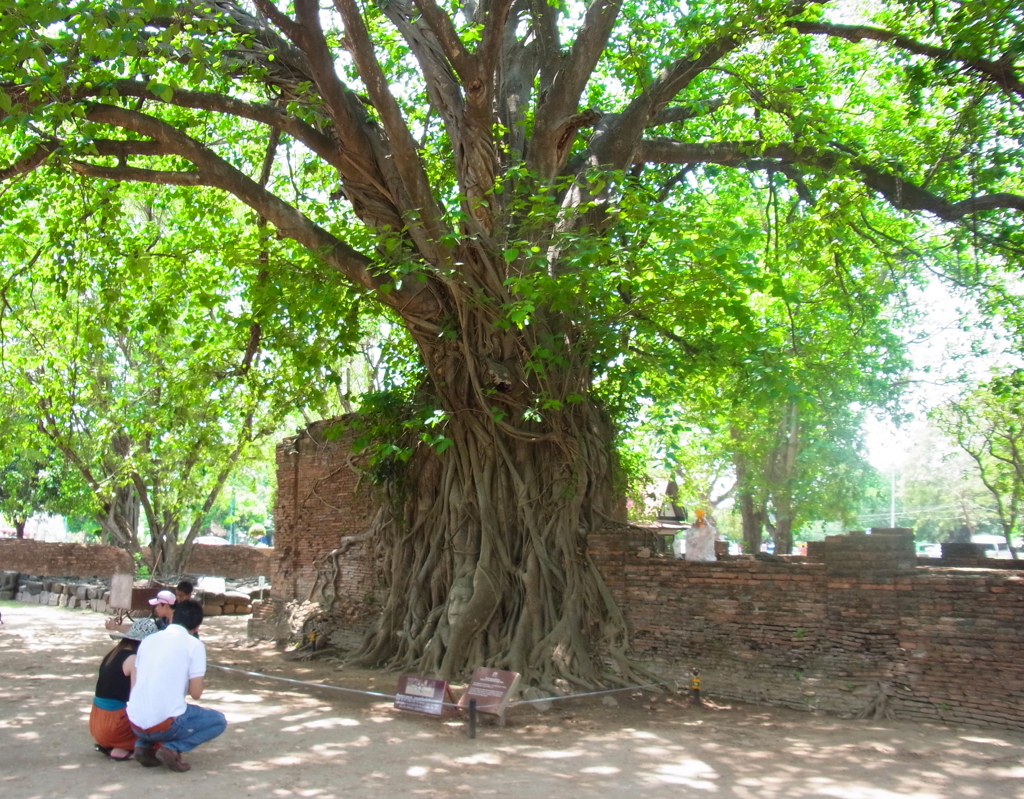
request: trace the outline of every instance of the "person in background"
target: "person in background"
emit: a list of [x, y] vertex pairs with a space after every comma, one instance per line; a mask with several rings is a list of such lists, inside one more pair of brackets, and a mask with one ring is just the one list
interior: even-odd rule
[[194, 600], [183, 600], [174, 609], [172, 623], [167, 629], [147, 638], [139, 648], [127, 712], [129, 720], [136, 734], [135, 759], [146, 768], [164, 765], [176, 772], [186, 772], [192, 767], [181, 759], [181, 754], [223, 733], [227, 726], [224, 713], [186, 702], [185, 695], [197, 701], [203, 694], [206, 666], [206, 646], [194, 635], [203, 621], [203, 607]]
[[157, 631], [156, 624], [152, 618], [135, 621], [126, 632], [114, 634], [122, 640], [104, 657], [100, 665], [89, 721], [89, 730], [96, 743], [95, 748], [115, 761], [132, 760], [136, 737], [130, 725], [126, 712], [137, 650], [142, 640]]
[[[153, 598], [149, 600], [149, 604], [153, 607], [152, 618], [155, 622], [158, 630], [163, 630], [170, 624], [173, 613], [173, 609], [177, 601], [175, 594], [167, 590], [162, 590]], [[112, 618], [108, 618], [105, 622], [105, 628], [110, 631], [124, 633], [130, 629], [132, 623], [130, 619], [119, 624]]]
[[194, 588], [193, 584], [187, 580], [181, 580], [178, 584], [174, 592], [178, 602], [188, 599], [192, 599], [192, 596]]

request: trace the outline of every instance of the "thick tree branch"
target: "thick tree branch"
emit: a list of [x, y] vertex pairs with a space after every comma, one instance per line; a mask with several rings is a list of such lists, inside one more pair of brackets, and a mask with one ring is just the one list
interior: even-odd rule
[[71, 165], [75, 172], [86, 177], [122, 182], [133, 182], [150, 183], [159, 185], [196, 186], [211, 185], [200, 172], [192, 171], [155, 170], [132, 167], [105, 167], [81, 161], [73, 161]]
[[34, 171], [54, 152], [59, 148], [60, 143], [52, 140], [37, 143], [31, 153], [22, 157], [7, 167], [0, 170], [0, 183], [21, 175]]
[[[370, 259], [309, 220], [297, 210], [229, 164], [206, 147], [165, 122], [135, 111], [108, 105], [95, 105], [87, 112], [86, 118], [93, 122], [119, 127], [156, 140], [165, 146], [167, 153], [179, 156], [195, 164], [198, 170], [197, 184], [221, 189], [230, 193], [255, 210], [277, 228], [281, 235], [296, 241], [317, 254], [355, 284], [376, 292], [387, 305], [410, 308], [413, 313], [430, 314], [430, 307], [420, 307], [425, 302], [432, 306], [430, 295], [419, 286], [410, 286], [384, 294], [380, 290], [391, 283], [388, 277], [373, 274], [370, 270]], [[78, 163], [75, 168], [85, 174], [86, 167]], [[133, 172], [121, 172], [125, 179], [130, 179]]]
[[663, 108], [650, 121], [647, 127], [653, 127], [668, 124], [687, 121], [708, 115], [724, 105], [725, 99], [717, 98], [712, 100], [700, 101], [690, 106], [675, 106]]
[[528, 0], [533, 21], [532, 28], [540, 51], [538, 59], [540, 69], [538, 91], [541, 95], [549, 92], [563, 60], [559, 34], [557, 9], [547, 0]]
[[591, 147], [595, 161], [605, 167], [613, 169], [627, 169], [633, 162], [632, 154], [639, 144], [644, 130], [653, 124], [668, 103], [681, 92], [697, 77], [739, 46], [740, 42], [731, 36], [724, 36], [712, 43], [696, 58], [679, 60], [664, 70], [654, 83], [636, 97], [624, 111], [608, 122], [593, 139]]
[[900, 49], [940, 61], [957, 63], [966, 69], [997, 85], [1005, 91], [1024, 98], [1024, 84], [1018, 77], [1019, 69], [1010, 58], [994, 61], [982, 58], [961, 57], [955, 49], [924, 44], [913, 39], [890, 31], [870, 26], [833, 24], [818, 22], [792, 21], [790, 26], [802, 33], [842, 38], [855, 43], [866, 39], [891, 44]]
[[335, 5], [342, 17], [348, 38], [348, 47], [375, 109], [379, 114], [393, 150], [393, 161], [409, 198], [404, 207], [417, 209], [426, 234], [423, 241], [418, 241], [424, 254], [433, 251], [442, 235], [441, 214], [432, 193], [413, 137], [376, 56], [373, 44], [358, 8], [353, 0], [335, 0]]
[[[168, 101], [159, 98], [146, 88], [146, 83], [141, 81], [123, 80], [114, 82], [113, 86], [121, 96], [136, 97], [150, 101], [199, 110], [205, 110], [261, 123], [278, 130], [301, 142], [341, 173], [355, 163], [345, 158], [344, 149], [338, 143], [308, 124], [274, 106], [267, 104], [246, 102], [221, 94], [175, 89]], [[82, 95], [97, 94], [101, 90], [97, 89]]]
[[494, 76], [502, 46], [502, 42], [506, 34], [506, 25], [513, 0], [483, 0], [480, 10], [484, 28], [482, 40], [477, 50], [477, 57], [479, 61], [479, 71], [483, 80], [489, 83], [494, 83]]
[[395, 193], [396, 188], [386, 172], [395, 170], [386, 164], [391, 152], [367, 116], [358, 97], [345, 86], [336, 73], [333, 53], [328, 46], [320, 22], [319, 0], [295, 0], [296, 17], [301, 27], [299, 43], [310, 64], [314, 79], [341, 141], [357, 166], [357, 171], [342, 174], [346, 195], [360, 217], [374, 227], [401, 230], [405, 225]]
[[571, 118], [577, 111], [580, 97], [606, 45], [621, 7], [621, 0], [592, 0], [587, 10], [581, 26], [567, 56], [563, 57], [549, 89], [539, 100], [534, 123], [534, 132], [528, 147], [528, 165], [546, 179], [552, 179], [562, 167], [569, 150], [557, 146], [563, 139]]
[[473, 234], [488, 236], [493, 231], [494, 221], [491, 198], [498, 166], [493, 140], [493, 109], [491, 84], [475, 80], [465, 87], [465, 95], [448, 59], [434, 32], [416, 12], [407, 0], [389, 0], [384, 12], [402, 34], [420, 65], [431, 101], [442, 117], [452, 148], [468, 221], [473, 223]]
[[273, 3], [268, 0], [252, 0], [255, 6], [270, 22], [284, 33], [291, 41], [295, 42], [301, 35], [301, 27], [290, 17], [278, 9]]
[[476, 60], [466, 49], [459, 37], [449, 16], [432, 0], [412, 0], [436, 39], [449, 63], [464, 85], [480, 78], [478, 74]]
[[1024, 196], [1003, 192], [979, 196], [956, 202], [951, 202], [909, 181], [840, 154], [818, 151], [808, 147], [797, 149], [787, 143], [765, 147], [756, 142], [722, 142], [711, 144], [695, 144], [664, 140], [643, 142], [635, 160], [658, 163], [714, 163], [731, 166], [758, 164], [764, 168], [772, 168], [767, 159], [777, 159], [778, 163], [803, 164], [827, 171], [833, 169], [842, 159], [848, 159], [849, 166], [861, 174], [866, 185], [883, 195], [895, 208], [911, 211], [926, 211], [950, 223], [980, 211], [1005, 209], [1024, 211]]

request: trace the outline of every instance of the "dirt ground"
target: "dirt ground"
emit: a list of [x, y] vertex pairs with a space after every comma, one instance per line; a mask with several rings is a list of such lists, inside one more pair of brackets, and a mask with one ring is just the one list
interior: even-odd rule
[[158, 799], [201, 794], [212, 799], [310, 797], [317, 799], [413, 797], [605, 797], [633, 795], [719, 799], [793, 799], [812, 796], [839, 799], [954, 799], [1024, 799], [1024, 734], [943, 725], [859, 721], [731, 703], [693, 709], [681, 697], [634, 692], [558, 702], [542, 713], [530, 706], [510, 709], [506, 727], [484, 725], [471, 740], [461, 719], [444, 720], [394, 710], [389, 699], [251, 676], [243, 671], [391, 694], [398, 676], [379, 672], [338, 670], [337, 663], [291, 661], [271, 646], [246, 644], [245, 617], [209, 618], [201, 630], [210, 662], [241, 671], [209, 669], [203, 704], [223, 711], [230, 722], [226, 734], [185, 756], [193, 770], [183, 774], [111, 761], [94, 751], [86, 724], [99, 661], [112, 644], [97, 613], [0, 602], [0, 796], [4, 799]]

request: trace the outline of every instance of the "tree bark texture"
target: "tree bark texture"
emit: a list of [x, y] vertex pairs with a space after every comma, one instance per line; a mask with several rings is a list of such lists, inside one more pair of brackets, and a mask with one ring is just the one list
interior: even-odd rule
[[[385, 608], [355, 661], [438, 674], [446, 678], [465, 677], [476, 666], [484, 665], [521, 672], [533, 683], [553, 688], [557, 679], [590, 686], [617, 679], [607, 673], [606, 657], [614, 661], [619, 679], [630, 675], [625, 625], [587, 552], [587, 531], [613, 522], [614, 461], [611, 424], [589, 395], [587, 370], [566, 347], [563, 369], [547, 371], [542, 380], [525, 367], [534, 343], [532, 330], [496, 330], [492, 314], [469, 294], [451, 293], [452, 314], [460, 320], [457, 337], [419, 340], [430, 375], [430, 388], [448, 415], [445, 434], [453, 443], [441, 455], [421, 445], [400, 478], [386, 486], [392, 512], [378, 517], [377, 536], [391, 590]], [[533, 418], [525, 413], [554, 382], [584, 398]]]

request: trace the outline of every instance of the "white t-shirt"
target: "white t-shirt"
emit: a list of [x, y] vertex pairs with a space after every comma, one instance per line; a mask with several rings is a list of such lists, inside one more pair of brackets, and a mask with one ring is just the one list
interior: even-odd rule
[[141, 642], [136, 659], [136, 680], [127, 705], [127, 715], [132, 724], [142, 729], [147, 729], [186, 712], [185, 698], [191, 678], [206, 676], [206, 654], [204, 644], [179, 624], [171, 624], [163, 631], [150, 635]]

